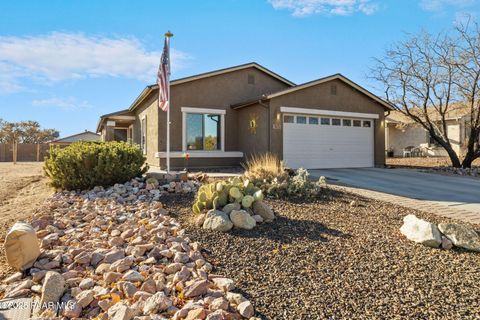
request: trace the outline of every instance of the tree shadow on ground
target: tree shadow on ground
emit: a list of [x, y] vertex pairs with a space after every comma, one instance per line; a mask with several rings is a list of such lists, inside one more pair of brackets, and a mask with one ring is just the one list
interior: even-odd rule
[[254, 229], [250, 230], [238, 229], [232, 229], [230, 232], [232, 236], [236, 236], [248, 238], [263, 238], [275, 241], [281, 244], [289, 244], [298, 241], [305, 240], [327, 242], [331, 237], [349, 238], [352, 236], [339, 230], [333, 229], [328, 227], [322, 223], [314, 220], [292, 219], [282, 216], [277, 215], [276, 219], [270, 223], [265, 223], [257, 225]]

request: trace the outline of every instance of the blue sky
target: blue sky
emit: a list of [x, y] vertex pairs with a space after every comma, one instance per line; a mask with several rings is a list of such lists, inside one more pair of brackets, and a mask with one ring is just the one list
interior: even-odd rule
[[257, 62], [293, 81], [299, 83], [339, 72], [371, 90], [376, 91], [375, 84], [367, 78], [373, 57], [381, 56], [390, 43], [403, 39], [405, 34], [425, 30], [435, 32], [448, 30], [467, 13], [477, 17], [480, 12], [480, 0], [209, 0], [173, 1], [149, 0], [135, 1], [53, 0], [47, 1], [25, 0], [20, 2], [3, 0], [0, 4], [0, 118], [10, 121], [37, 120], [43, 127], [56, 128], [65, 136], [85, 130], [95, 130], [99, 115], [127, 108], [145, 86], [154, 82], [165, 31], [170, 29], [175, 35], [172, 39], [173, 72], [172, 79], [252, 61]]

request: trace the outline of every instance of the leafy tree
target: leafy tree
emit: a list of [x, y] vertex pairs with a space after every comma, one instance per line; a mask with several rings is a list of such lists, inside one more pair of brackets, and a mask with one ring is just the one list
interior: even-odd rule
[[54, 129], [42, 129], [39, 123], [35, 121], [7, 122], [0, 118], [0, 143], [12, 143], [15, 141], [19, 143], [42, 143], [50, 141], [55, 139], [59, 137], [59, 132]]

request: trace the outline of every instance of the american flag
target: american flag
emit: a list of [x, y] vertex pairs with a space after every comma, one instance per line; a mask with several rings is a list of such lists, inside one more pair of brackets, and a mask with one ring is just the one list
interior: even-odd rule
[[157, 74], [157, 82], [159, 89], [159, 97], [158, 102], [159, 108], [163, 110], [163, 111], [167, 111], [169, 107], [169, 84], [170, 68], [169, 45], [169, 41], [167, 37], [165, 39], [164, 47], [160, 62], [159, 68]]

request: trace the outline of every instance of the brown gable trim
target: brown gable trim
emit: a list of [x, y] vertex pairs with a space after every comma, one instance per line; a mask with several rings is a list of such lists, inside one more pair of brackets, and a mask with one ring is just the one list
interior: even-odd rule
[[[202, 79], [231, 72], [232, 72], [249, 68], [255, 68], [292, 87], [296, 84], [272, 71], [266, 68], [255, 62], [254, 62], [244, 64], [212, 71], [195, 75], [174, 80], [170, 81], [170, 85], [177, 85], [188, 82]], [[158, 89], [158, 85], [154, 84], [146, 87], [135, 100], [132, 104], [128, 110], [132, 111], [153, 91]]]

